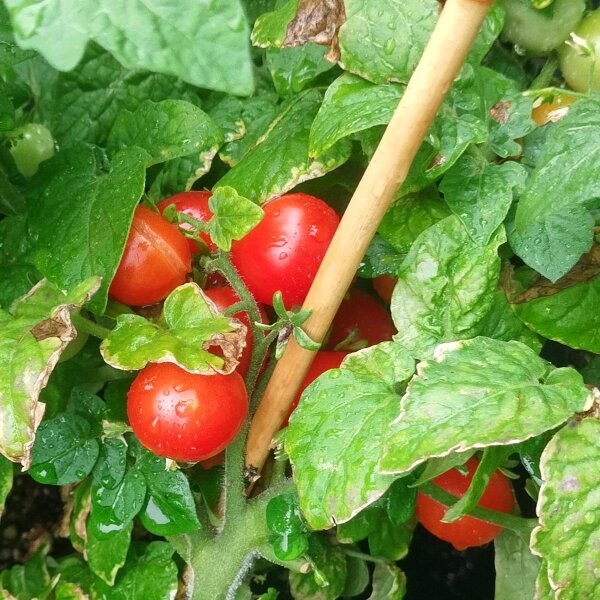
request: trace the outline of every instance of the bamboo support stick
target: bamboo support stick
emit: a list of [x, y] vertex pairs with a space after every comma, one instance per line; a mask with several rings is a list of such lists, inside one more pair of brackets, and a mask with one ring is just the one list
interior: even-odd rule
[[[304, 330], [313, 340], [322, 341], [377, 228], [396, 192], [404, 181], [416, 153], [465, 58], [493, 0], [447, 0], [430, 40], [380, 143], [349, 204], [302, 307], [312, 309], [312, 316], [304, 323]], [[291, 338], [273, 373], [250, 426], [246, 450], [246, 465], [260, 471], [268, 455], [271, 441], [284, 419], [299, 387], [314, 357], [314, 352], [302, 348]]]

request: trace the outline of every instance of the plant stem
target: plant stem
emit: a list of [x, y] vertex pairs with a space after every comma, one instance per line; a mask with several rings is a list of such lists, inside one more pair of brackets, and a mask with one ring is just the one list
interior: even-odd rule
[[548, 87], [551, 82], [558, 65], [558, 58], [555, 52], [550, 56], [549, 56], [541, 71], [533, 81], [530, 87], [532, 89]]
[[71, 314], [71, 320], [78, 332], [83, 332], [103, 340], [108, 336], [111, 330], [100, 325], [88, 318], [83, 316], [80, 312], [75, 312]]
[[[533, 525], [538, 523], [536, 519], [527, 519], [511, 514], [500, 512], [480, 506], [476, 506], [469, 514], [472, 516], [510, 530], [518, 534], [528, 543]], [[447, 506], [451, 506], [460, 499], [446, 491], [431, 481], [421, 485], [420, 490], [428, 496], [441, 503]]]
[[361, 559], [368, 562], [383, 564], [388, 565], [393, 564], [392, 561], [386, 559], [381, 557], [377, 557], [347, 548], [341, 544], [339, 547], [345, 555], [352, 557]]

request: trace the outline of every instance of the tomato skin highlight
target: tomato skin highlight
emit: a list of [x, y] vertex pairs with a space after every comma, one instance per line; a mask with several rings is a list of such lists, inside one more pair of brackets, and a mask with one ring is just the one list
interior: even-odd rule
[[232, 262], [256, 300], [265, 304], [272, 305], [273, 294], [280, 289], [285, 307], [290, 308], [302, 304], [339, 223], [339, 216], [323, 200], [304, 193], [282, 195], [263, 205], [264, 216], [257, 226], [240, 240], [233, 242], [231, 252]]
[[145, 206], [139, 205], [135, 210], [131, 228], [120, 263], [108, 291], [112, 297], [122, 303], [137, 306], [153, 304], [163, 299], [178, 286], [184, 283], [187, 275], [191, 270], [191, 255], [185, 238], [173, 225]]
[[[244, 378], [247, 374], [251, 358], [253, 346], [253, 338], [252, 325], [247, 311], [238, 311], [231, 316], [241, 321], [247, 328], [246, 344], [239, 358], [239, 363], [236, 369]], [[221, 286], [204, 289], [204, 294], [210, 298], [216, 305], [219, 311], [223, 311], [230, 306], [238, 302], [240, 298], [231, 286]], [[268, 319], [263, 307], [260, 305], [258, 306], [262, 322], [267, 323]]]
[[298, 405], [303, 391], [318, 377], [326, 371], [334, 368], [338, 368], [343, 360], [351, 352], [341, 351], [328, 351], [324, 350], [317, 353], [293, 401], [286, 418], [281, 427], [287, 426], [291, 415]]
[[354, 333], [354, 337], [348, 341], [348, 349], [353, 350], [391, 340], [396, 331], [394, 324], [388, 310], [375, 298], [368, 293], [359, 288], [351, 288], [341, 304], [332, 322], [328, 340], [324, 350], [333, 350], [340, 344], [346, 340]]
[[180, 461], [195, 462], [205, 460], [219, 453], [232, 441], [240, 429], [248, 413], [248, 399], [243, 379], [239, 373], [205, 375], [193, 374], [172, 363], [152, 363], [143, 369], [134, 380], [127, 394], [127, 413], [132, 428], [142, 445], [158, 455]]
[[[162, 215], [168, 205], [174, 204], [177, 211], [181, 212], [202, 222], [207, 222], [212, 218], [213, 214], [209, 207], [209, 200], [212, 193], [208, 191], [187, 191], [178, 193], [160, 201], [156, 205]], [[207, 246], [210, 252], [214, 252], [218, 249], [217, 245], [213, 242], [208, 232], [204, 232], [199, 235]], [[189, 247], [192, 254], [198, 253], [199, 249], [199, 244], [192, 239], [186, 238]], [[185, 223], [179, 225], [184, 229], [192, 229], [192, 225]]]
[[[416, 512], [419, 522], [431, 533], [437, 537], [450, 543], [459, 551], [469, 547], [482, 545], [491, 541], [502, 531], [502, 527], [468, 515], [461, 518], [451, 523], [445, 523], [441, 521], [448, 507], [419, 491], [417, 497]], [[496, 469], [477, 505], [501, 512], [510, 513], [515, 505], [514, 493], [509, 479]], [[465, 494], [479, 463], [477, 459], [472, 457], [465, 464], [468, 469], [468, 475], [462, 475], [455, 467], [435, 478], [432, 481], [448, 492], [460, 498]]]

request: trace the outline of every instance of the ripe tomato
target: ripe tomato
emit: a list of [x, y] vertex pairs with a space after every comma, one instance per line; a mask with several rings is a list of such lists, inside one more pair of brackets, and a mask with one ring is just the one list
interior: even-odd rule
[[344, 346], [351, 350], [357, 350], [363, 347], [369, 346], [391, 339], [396, 330], [388, 310], [375, 298], [368, 293], [359, 288], [351, 288], [339, 308], [333, 320], [325, 350], [333, 350], [345, 340], [349, 340]]
[[143, 369], [134, 380], [127, 394], [127, 414], [134, 432], [144, 446], [159, 455], [176, 460], [194, 462], [208, 459], [222, 451], [235, 437], [247, 416], [248, 404], [247, 394], [242, 377], [236, 372], [226, 375], [217, 374], [209, 375], [192, 374], [172, 363], [152, 363]]
[[281, 427], [287, 426], [291, 415], [299, 403], [302, 392], [319, 376], [326, 371], [334, 368], [338, 368], [343, 360], [351, 352], [341, 351], [319, 351], [316, 355], [314, 360], [309, 369], [302, 383], [290, 408], [287, 416]]
[[392, 294], [397, 281], [397, 278], [387, 274], [384, 274], [373, 278], [372, 283], [374, 288], [378, 294], [383, 300], [389, 304], [391, 301]]
[[339, 218], [333, 209], [322, 200], [304, 193], [282, 195], [263, 205], [265, 215], [256, 227], [240, 240], [232, 243], [231, 260], [257, 301], [271, 305], [273, 294], [279, 289], [282, 293], [283, 301], [287, 308], [302, 304], [338, 225]]
[[[157, 207], [162, 214], [168, 205], [174, 204], [178, 211], [203, 222], [207, 222], [212, 218], [213, 214], [208, 205], [211, 192], [205, 191], [189, 191], [176, 194], [157, 203]], [[217, 246], [212, 240], [208, 233], [204, 232], [199, 235], [204, 241], [211, 252], [217, 250]], [[198, 253], [199, 249], [198, 243], [191, 239], [186, 238], [192, 254]], [[185, 229], [192, 229], [191, 224], [182, 223], [181, 227]]]
[[139, 205], [136, 209], [123, 255], [109, 289], [110, 296], [123, 303], [133, 305], [146, 305], [155, 303], [163, 299], [174, 289], [185, 282], [186, 276], [191, 270], [191, 255], [185, 238], [176, 227], [145, 206]]
[[567, 82], [572, 89], [581, 92], [596, 91], [600, 90], [600, 69], [597, 65], [597, 58], [600, 54], [600, 9], [596, 9], [582, 20], [575, 30], [575, 34], [584, 40], [591, 49], [592, 53], [583, 53], [578, 49], [565, 44], [559, 49], [560, 67]]
[[[253, 345], [252, 327], [248, 313], [245, 311], [239, 311], [232, 316], [240, 321], [247, 327], [248, 331], [246, 339], [246, 344], [239, 359], [239, 364], [236, 370], [244, 377], [246, 376], [251, 358]], [[216, 304], [220, 312], [239, 301], [239, 297], [233, 288], [229, 286], [223, 286], [221, 287], [214, 287], [203, 290], [206, 295]], [[267, 316], [263, 308], [259, 304], [259, 309], [261, 316], [261, 320], [265, 323], [269, 322]]]
[[532, 118], [539, 127], [549, 122], [556, 122], [568, 113], [568, 106], [576, 100], [576, 97], [565, 94], [561, 94], [554, 97], [552, 101], [544, 102], [533, 108], [532, 113]]
[[[471, 516], [464, 516], [452, 523], [445, 523], [441, 521], [448, 507], [419, 491], [417, 498], [416, 511], [418, 519], [425, 528], [437, 537], [450, 543], [458, 550], [462, 550], [468, 547], [482, 545], [494, 539], [503, 529], [499, 526]], [[515, 501], [511, 484], [508, 478], [499, 471], [494, 471], [478, 505], [501, 512], [510, 513], [514, 507]], [[465, 465], [468, 469], [468, 474], [464, 475], [454, 468], [434, 478], [432, 481], [448, 492], [458, 497], [462, 497], [467, 491], [479, 462], [476, 458], [470, 458]]]

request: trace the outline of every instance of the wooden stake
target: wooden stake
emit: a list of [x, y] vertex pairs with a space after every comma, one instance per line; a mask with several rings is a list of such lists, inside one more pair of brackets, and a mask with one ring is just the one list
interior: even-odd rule
[[[417, 151], [465, 58], [493, 0], [447, 0], [430, 40], [380, 143], [349, 204], [302, 307], [312, 309], [312, 316], [304, 323], [304, 330], [313, 340], [322, 341], [336, 312], [377, 229], [396, 192], [404, 181]], [[246, 465], [260, 471], [269, 452], [271, 440], [281, 425], [314, 357], [314, 352], [303, 349], [291, 338], [285, 351], [274, 371], [250, 426], [246, 451]]]

